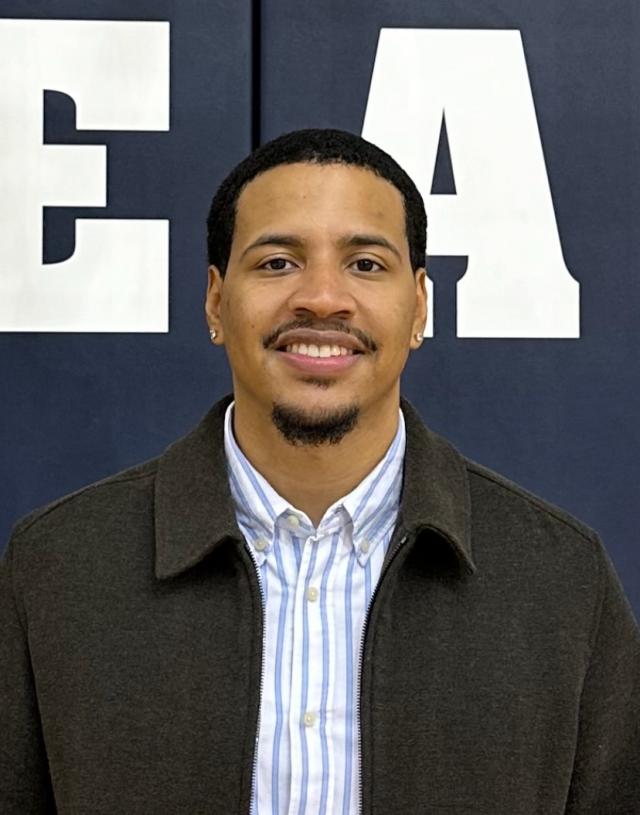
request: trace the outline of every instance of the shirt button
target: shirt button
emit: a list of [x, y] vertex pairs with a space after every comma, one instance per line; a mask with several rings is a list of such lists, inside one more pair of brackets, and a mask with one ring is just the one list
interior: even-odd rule
[[316, 601], [318, 597], [318, 589], [314, 587], [310, 587], [307, 592], [307, 599], [312, 602]]
[[300, 520], [298, 516], [293, 514], [290, 514], [287, 518], [288, 523], [293, 527], [295, 528], [299, 527], [300, 523]]
[[315, 724], [316, 718], [316, 713], [309, 711], [304, 714], [303, 720], [306, 727], [311, 727]]
[[360, 551], [365, 554], [369, 551], [370, 546], [370, 542], [366, 539], [361, 542], [360, 547]]
[[260, 552], [264, 551], [267, 547], [268, 545], [268, 541], [264, 538], [257, 538], [254, 545], [256, 550]]

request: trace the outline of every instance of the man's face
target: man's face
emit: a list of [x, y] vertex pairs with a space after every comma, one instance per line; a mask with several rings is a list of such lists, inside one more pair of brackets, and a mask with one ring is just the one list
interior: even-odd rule
[[410, 349], [420, 345], [414, 334], [423, 330], [426, 317], [425, 271], [414, 274], [410, 264], [403, 201], [399, 190], [367, 169], [341, 164], [319, 165], [301, 163], [278, 166], [256, 177], [244, 188], [237, 202], [236, 223], [225, 280], [214, 266], [210, 267], [206, 308], [208, 321], [226, 347], [233, 377], [235, 399], [273, 417], [274, 405], [312, 425], [343, 414], [372, 415], [386, 406], [399, 403], [399, 379]]

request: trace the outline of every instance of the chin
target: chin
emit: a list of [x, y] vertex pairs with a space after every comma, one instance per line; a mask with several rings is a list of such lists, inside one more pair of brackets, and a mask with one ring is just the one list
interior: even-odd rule
[[357, 426], [360, 412], [360, 406], [354, 401], [337, 404], [313, 405], [313, 397], [296, 403], [274, 401], [271, 416], [272, 421], [285, 440], [294, 445], [312, 445], [337, 444]]

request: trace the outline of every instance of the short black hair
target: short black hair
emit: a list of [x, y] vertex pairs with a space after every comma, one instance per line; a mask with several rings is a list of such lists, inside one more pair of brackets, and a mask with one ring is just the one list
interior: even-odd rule
[[426, 265], [426, 242], [427, 220], [423, 199], [414, 182], [392, 157], [377, 146], [354, 134], [337, 129], [303, 129], [284, 134], [257, 148], [235, 167], [222, 182], [213, 198], [207, 220], [208, 264], [217, 266], [223, 277], [228, 264], [235, 225], [237, 200], [244, 187], [258, 175], [277, 166], [296, 163], [353, 165], [370, 170], [396, 187], [403, 196], [407, 238], [413, 272]]

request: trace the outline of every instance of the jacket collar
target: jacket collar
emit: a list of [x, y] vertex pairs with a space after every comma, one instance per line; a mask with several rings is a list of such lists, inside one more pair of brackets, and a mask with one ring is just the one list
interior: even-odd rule
[[[229, 394], [215, 404], [193, 431], [170, 446], [159, 459], [155, 490], [155, 575], [160, 579], [172, 577], [195, 565], [225, 540], [242, 541], [242, 535], [236, 523], [234, 506], [229, 486], [224, 444], [224, 414], [233, 397]], [[472, 574], [476, 568], [472, 559], [470, 535], [470, 508], [466, 466], [463, 458], [447, 441], [426, 428], [417, 412], [406, 399], [401, 398], [407, 436], [403, 483], [398, 522], [404, 533], [418, 537], [434, 532], [446, 542], [465, 571]]]

